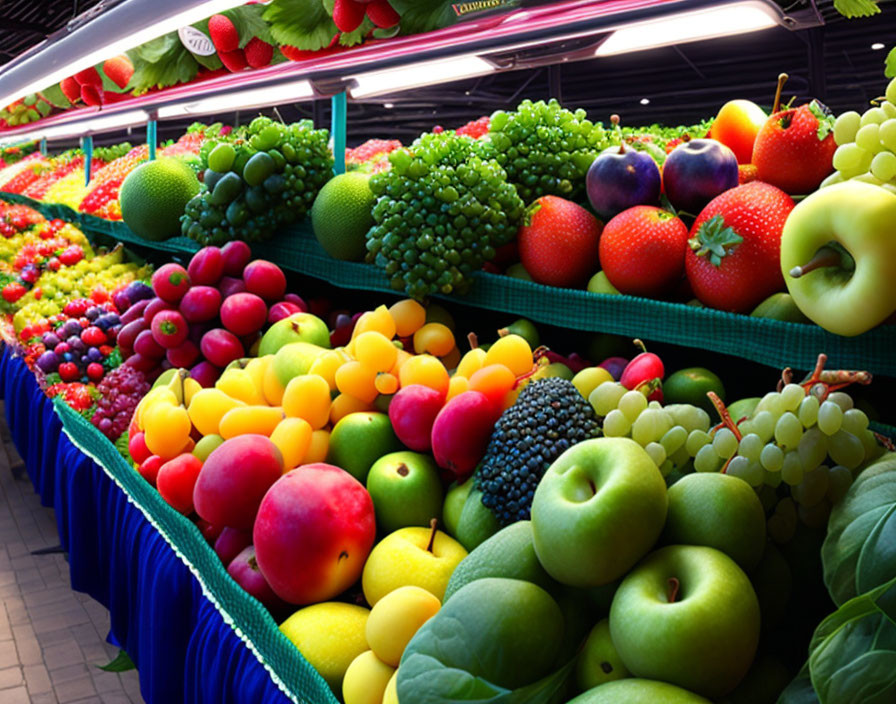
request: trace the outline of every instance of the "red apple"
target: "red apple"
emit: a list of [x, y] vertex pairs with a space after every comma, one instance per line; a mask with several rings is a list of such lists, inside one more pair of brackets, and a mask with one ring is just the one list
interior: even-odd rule
[[223, 532], [224, 528], [220, 526], [215, 526], [200, 518], [196, 522], [197, 527], [208, 543], [213, 546], [219, 536]]
[[309, 604], [328, 600], [343, 592], [360, 577], [365, 562], [374, 542], [376, 530], [373, 503], [365, 487], [346, 471], [328, 464], [318, 463], [302, 466], [285, 474], [270, 488], [260, 505], [253, 532], [253, 540], [259, 567], [273, 590], [279, 597], [292, 604]]
[[152, 286], [156, 296], [171, 304], [177, 304], [190, 287], [191, 282], [187, 270], [175, 263], [167, 263], [156, 270], [152, 277]]
[[730, 101], [723, 105], [712, 124], [711, 131], [712, 138], [726, 145], [734, 152], [739, 164], [747, 164], [751, 163], [753, 148], [758, 133], [766, 121], [768, 116], [760, 107], [751, 101], [738, 99]]
[[228, 276], [223, 276], [219, 283], [218, 288], [223, 299], [235, 294], [246, 291], [246, 286], [244, 281], [240, 278], [235, 278]]
[[224, 259], [221, 251], [218, 247], [210, 246], [199, 250], [190, 261], [187, 270], [193, 285], [215, 286], [224, 273]]
[[216, 328], [203, 335], [200, 346], [203, 356], [210, 362], [218, 367], [223, 368], [232, 361], [243, 356], [244, 352], [243, 345], [237, 337], [227, 330]]
[[252, 293], [237, 293], [226, 298], [220, 308], [220, 315], [222, 323], [227, 330], [240, 337], [257, 332], [264, 326], [267, 315], [267, 307], [264, 301], [259, 296]]
[[301, 297], [294, 293], [286, 293], [283, 297], [284, 302], [292, 303], [296, 305], [300, 308], [300, 312], [308, 312], [309, 308], [307, 303]]
[[152, 320], [158, 312], [165, 310], [174, 310], [175, 306], [158, 297], [150, 300], [143, 312], [143, 320], [147, 327], [151, 324]]
[[259, 259], [248, 264], [243, 271], [243, 277], [248, 291], [255, 294], [268, 301], [278, 301], [282, 298], [286, 290], [286, 279], [282, 270], [274, 263]]
[[275, 323], [296, 313], [304, 312], [297, 304], [286, 301], [281, 301], [271, 306], [270, 310], [268, 311], [267, 322], [271, 324]]
[[229, 527], [224, 527], [219, 534], [214, 543], [214, 550], [226, 567], [242, 550], [251, 544], [251, 534], [247, 531], [239, 530]]
[[186, 515], [193, 512], [193, 493], [202, 465], [201, 460], [191, 453], [187, 452], [176, 457], [164, 463], [159, 469], [156, 479], [156, 486], [163, 499], [176, 510]]
[[420, 452], [427, 452], [431, 450], [431, 436], [433, 424], [444, 403], [444, 394], [423, 385], [413, 384], [401, 388], [394, 396], [389, 405], [389, 417], [395, 433], [399, 440], [410, 449]]
[[158, 473], [164, 461], [159, 455], [151, 455], [142, 462], [138, 467], [138, 472], [151, 486], [156, 487]]
[[478, 391], [465, 391], [454, 397], [442, 407], [435, 419], [432, 429], [431, 438], [433, 455], [438, 465], [454, 474], [458, 482], [465, 480], [473, 471], [483, 456], [494, 426], [501, 412], [500, 408], [495, 406], [486, 395]]
[[235, 277], [241, 277], [246, 264], [251, 260], [251, 251], [248, 245], [244, 241], [234, 240], [226, 244], [221, 250], [223, 265], [223, 273], [228, 276]]
[[247, 593], [254, 597], [263, 605], [271, 611], [280, 611], [286, 607], [286, 603], [276, 595], [259, 569], [257, 562], [255, 548], [250, 545], [241, 551], [227, 566], [227, 572]]
[[204, 464], [195, 487], [193, 498], [197, 514], [209, 522], [243, 530], [251, 530], [260, 501], [267, 490], [282, 475], [283, 461], [279, 449], [265, 436], [254, 434], [246, 434], [226, 440], [209, 455]]
[[147, 359], [153, 359], [157, 360], [162, 359], [165, 355], [165, 348], [160, 345], [154, 338], [152, 331], [147, 329], [139, 333], [134, 342], [134, 352]]
[[211, 286], [200, 285], [192, 287], [180, 301], [179, 309], [185, 320], [190, 323], [198, 323], [212, 320], [216, 317], [221, 306], [222, 296], [218, 289]]

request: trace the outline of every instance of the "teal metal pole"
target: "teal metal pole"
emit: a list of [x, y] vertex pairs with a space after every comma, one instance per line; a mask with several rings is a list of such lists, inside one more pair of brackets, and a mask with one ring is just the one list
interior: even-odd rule
[[93, 141], [92, 136], [86, 136], [81, 138], [81, 147], [85, 155], [85, 186], [89, 185], [91, 177], [91, 170], [93, 154]]
[[149, 149], [149, 160], [156, 160], [157, 140], [157, 123], [154, 119], [147, 122], [147, 141]]
[[332, 106], [331, 135], [333, 142], [334, 165], [333, 169], [335, 176], [346, 172], [345, 158], [347, 123], [347, 95], [344, 91], [332, 97]]
[[47, 155], [47, 142], [46, 138], [41, 138], [39, 142], [39, 150], [41, 154], [46, 155]]

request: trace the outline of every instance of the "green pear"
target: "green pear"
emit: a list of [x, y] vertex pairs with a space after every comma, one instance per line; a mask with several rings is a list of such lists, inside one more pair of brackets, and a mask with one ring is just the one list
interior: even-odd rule
[[296, 342], [307, 342], [325, 348], [330, 348], [329, 332], [325, 323], [314, 315], [307, 313], [296, 313], [275, 323], [262, 337], [258, 351], [259, 357], [269, 354], [274, 354], [285, 345]]

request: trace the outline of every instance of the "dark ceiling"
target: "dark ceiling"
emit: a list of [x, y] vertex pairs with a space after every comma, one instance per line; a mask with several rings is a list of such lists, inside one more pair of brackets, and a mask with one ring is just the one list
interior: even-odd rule
[[[550, 70], [546, 68], [520, 70], [471, 81], [417, 90], [365, 104], [349, 105], [349, 142], [354, 145], [370, 137], [395, 137], [406, 141], [439, 123], [449, 129], [498, 109], [511, 108], [523, 98], [547, 98], [559, 91], [565, 106], [585, 108], [592, 119], [606, 122], [612, 112], [620, 114], [625, 124], [689, 124], [714, 115], [724, 102], [735, 97], [750, 99], [768, 108], [772, 100], [776, 77], [785, 70], [791, 77], [784, 96], [819, 97], [836, 112], [863, 108], [884, 89], [883, 62], [888, 50], [896, 45], [896, 2], [881, 1], [882, 13], [870, 19], [844, 20], [833, 8], [833, 0], [784, 0], [779, 2], [789, 12], [814, 9], [825, 19], [825, 27], [797, 32], [780, 29], [569, 64]], [[0, 65], [42, 40], [49, 33], [63, 27], [72, 17], [99, 4], [103, 0], [0, 0]], [[311, 104], [280, 107], [280, 114], [287, 120], [314, 114]], [[164, 137], [177, 137], [186, 123], [163, 123], [159, 130]], [[314, 116], [324, 123], [328, 118], [328, 104], [321, 100]], [[251, 116], [220, 116], [227, 122]], [[884, 43], [885, 50], [871, 50], [872, 43]], [[120, 133], [98, 141], [121, 140]], [[122, 0], [104, 0], [106, 6]]]

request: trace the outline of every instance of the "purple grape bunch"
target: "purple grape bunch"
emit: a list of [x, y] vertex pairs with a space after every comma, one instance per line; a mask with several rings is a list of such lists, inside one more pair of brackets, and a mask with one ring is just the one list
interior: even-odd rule
[[141, 398], [149, 391], [151, 387], [144, 374], [131, 366], [123, 365], [108, 373], [97, 388], [101, 395], [91, 421], [107, 438], [114, 442], [127, 430], [134, 412]]

